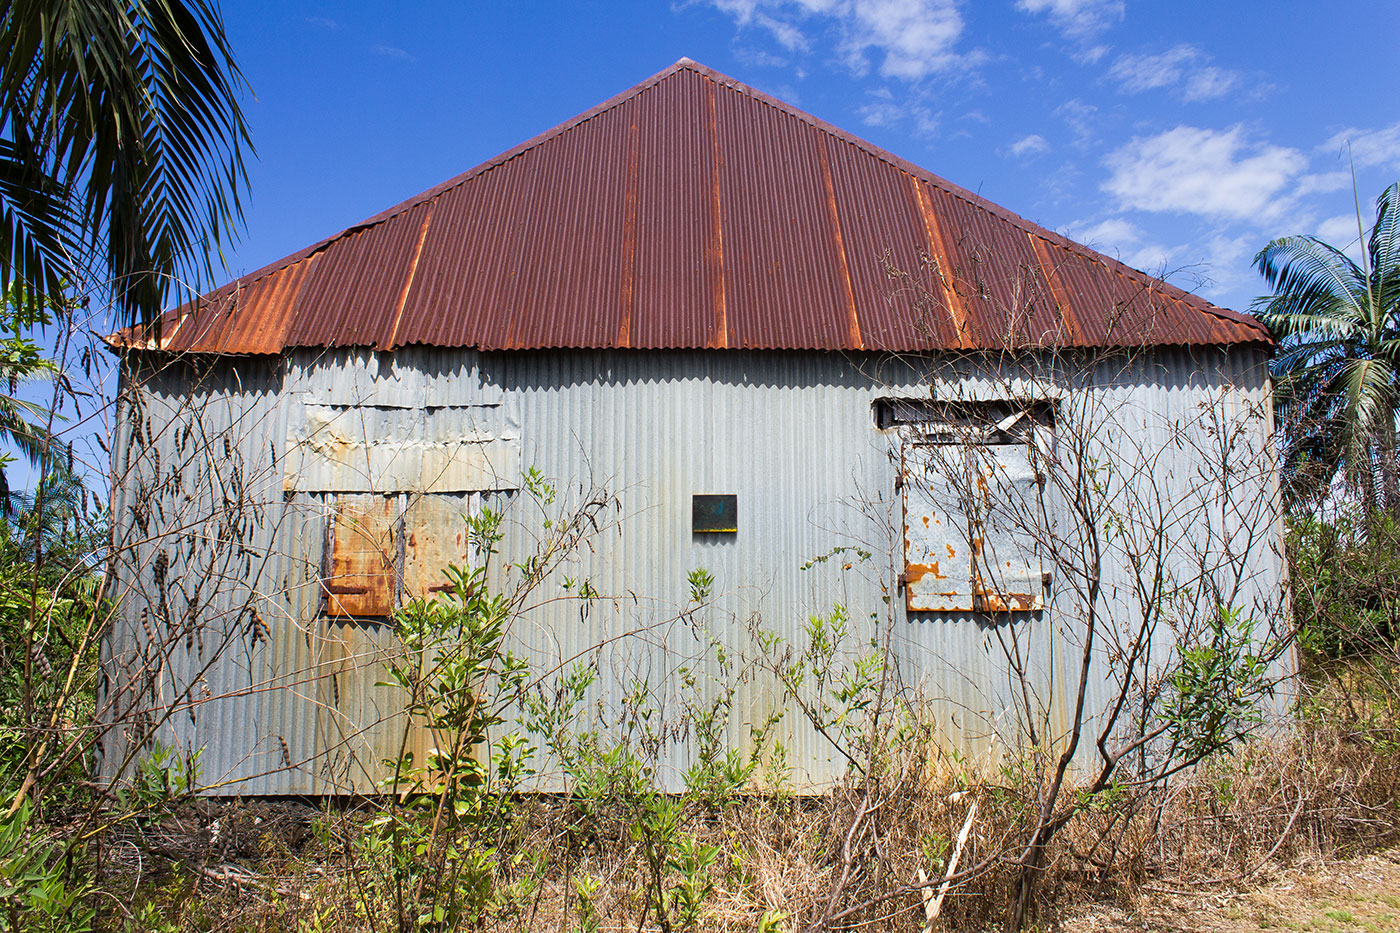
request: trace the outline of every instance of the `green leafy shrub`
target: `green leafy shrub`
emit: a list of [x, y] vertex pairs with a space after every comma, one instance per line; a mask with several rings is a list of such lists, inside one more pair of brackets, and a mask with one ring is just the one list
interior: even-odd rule
[[1344, 514], [1330, 520], [1311, 517], [1293, 517], [1288, 526], [1287, 551], [1299, 642], [1309, 661], [1320, 662], [1358, 656], [1379, 650], [1393, 651], [1400, 632], [1400, 525], [1394, 515], [1382, 512]]

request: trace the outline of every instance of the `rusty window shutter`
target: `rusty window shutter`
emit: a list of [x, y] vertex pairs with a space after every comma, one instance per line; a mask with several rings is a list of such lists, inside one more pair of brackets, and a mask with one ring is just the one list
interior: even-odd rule
[[902, 462], [904, 569], [902, 580], [907, 610], [941, 612], [971, 611], [973, 607], [969, 516], [959, 490], [961, 477], [966, 473], [963, 448], [951, 445], [912, 443], [904, 446]]
[[393, 614], [397, 595], [398, 497], [368, 494], [344, 494], [336, 497], [328, 537], [329, 555], [322, 584], [327, 614], [333, 617], [387, 617]]
[[465, 567], [473, 565], [467, 526], [467, 517], [479, 510], [480, 493], [462, 494], [419, 495], [410, 501], [406, 515], [406, 530], [404, 588], [404, 599], [429, 599], [449, 588], [444, 571], [450, 564]]
[[976, 494], [972, 497], [974, 541], [972, 585], [974, 609], [985, 612], [1012, 612], [1037, 610], [1044, 608], [1044, 580], [1040, 546], [1046, 531], [1041, 496], [1042, 488], [1033, 447], [1025, 443], [987, 445], [971, 450], [970, 464]]
[[913, 442], [903, 445], [902, 466], [904, 569], [900, 580], [909, 612], [1030, 612], [1044, 607], [1044, 578], [1039, 539], [1043, 523], [1042, 484], [1032, 444], [1024, 442], [989, 444], [945, 441], [941, 442]]

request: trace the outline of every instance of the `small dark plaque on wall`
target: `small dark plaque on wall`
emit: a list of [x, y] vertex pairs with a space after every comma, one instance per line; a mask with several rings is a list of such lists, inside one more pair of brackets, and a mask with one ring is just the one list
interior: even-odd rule
[[694, 533], [737, 533], [737, 494], [694, 494], [692, 501], [692, 529]]

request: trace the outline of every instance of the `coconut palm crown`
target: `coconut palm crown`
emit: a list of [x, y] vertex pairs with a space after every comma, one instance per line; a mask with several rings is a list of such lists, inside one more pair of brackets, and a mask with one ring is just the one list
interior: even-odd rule
[[1364, 244], [1359, 263], [1339, 249], [1311, 236], [1294, 236], [1273, 240], [1253, 260], [1273, 293], [1256, 299], [1251, 309], [1280, 339], [1271, 367], [1277, 386], [1278, 413], [1283, 442], [1285, 492], [1292, 504], [1324, 498], [1340, 473], [1348, 489], [1360, 494], [1366, 507], [1400, 513], [1400, 471], [1397, 467], [1396, 417], [1400, 406], [1400, 230], [1395, 218], [1400, 206], [1400, 182], [1390, 186], [1378, 197], [1375, 224], [1364, 234], [1358, 205], [1358, 232]]

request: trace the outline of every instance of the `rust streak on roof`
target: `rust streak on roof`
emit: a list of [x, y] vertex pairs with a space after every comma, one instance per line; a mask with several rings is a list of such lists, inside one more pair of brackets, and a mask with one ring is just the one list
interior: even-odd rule
[[1062, 321], [1066, 330], [1071, 334], [1080, 334], [1080, 329], [1075, 319], [1073, 304], [1070, 300], [1068, 291], [1060, 280], [1054, 259], [1050, 254], [1051, 247], [1042, 239], [1033, 233], [1026, 233], [1036, 257], [1039, 268], [1053, 298], [1055, 311]]
[[928, 242], [927, 255], [938, 278], [939, 288], [943, 296], [943, 309], [948, 315], [953, 327], [955, 338], [950, 348], [967, 349], [973, 345], [969, 339], [967, 310], [954, 282], [950, 280], [953, 270], [946, 267], [952, 254], [944, 237], [924, 183], [913, 176], [908, 177], [915, 194]]
[[616, 341], [618, 347], [625, 348], [631, 345], [630, 327], [634, 304], [634, 288], [636, 269], [636, 253], [638, 230], [638, 173], [639, 152], [638, 127], [634, 118], [628, 130], [628, 163], [624, 213], [622, 274], [620, 296], [620, 306], [621, 320]]
[[716, 348], [729, 347], [728, 326], [724, 273], [723, 218], [720, 179], [722, 160], [720, 153], [715, 86], [706, 84], [705, 96], [708, 115], [708, 130], [711, 143], [712, 161], [711, 190], [712, 220], [711, 265], [714, 285], [716, 321], [714, 331], [706, 346]]
[[[1251, 317], [1226, 310], [1060, 236], [836, 127], [686, 58], [619, 95], [428, 191], [169, 312], [161, 319], [160, 349], [208, 353], [275, 354], [292, 347], [429, 345], [486, 349], [603, 348], [671, 349], [968, 350], [1054, 344], [1066, 346], [1216, 345], [1271, 342], [1269, 332]], [[123, 331], [112, 343], [154, 349], [153, 334]], [[907, 277], [927, 275], [928, 302], [911, 301]]]
[[855, 348], [864, 349], [851, 280], [847, 255], [838, 212], [827, 151], [827, 143], [825, 138], [819, 138], [819, 153], [829, 212], [829, 219], [849, 314], [849, 340]]
[[424, 241], [432, 221], [435, 202], [430, 202], [429, 209], [424, 219], [420, 230], [408, 273], [403, 285], [397, 305], [392, 327], [388, 339], [381, 345], [381, 349], [392, 349], [396, 347], [395, 341], [401, 322], [403, 313], [414, 278], [421, 258]]

